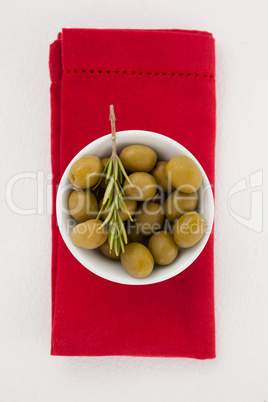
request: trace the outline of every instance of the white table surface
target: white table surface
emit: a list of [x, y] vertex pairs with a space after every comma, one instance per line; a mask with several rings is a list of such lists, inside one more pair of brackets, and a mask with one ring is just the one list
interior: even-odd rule
[[[2, 0], [0, 4], [0, 57], [1, 169], [1, 220], [0, 339], [0, 400], [4, 402], [91, 401], [147, 401], [261, 402], [268, 401], [268, 247], [266, 210], [267, 198], [268, 95], [268, 33], [267, 24], [268, 4], [267, 0], [156, 0], [75, 0]], [[62, 27], [127, 28], [174, 28], [212, 31], [216, 39], [217, 65], [217, 94], [216, 195], [215, 260], [215, 288], [217, 339], [217, 359], [207, 360], [115, 357], [83, 358], [54, 357], [50, 356], [50, 185], [50, 122], [48, 54], [49, 46]], [[46, 210], [27, 216], [18, 215], [6, 205], [4, 190], [14, 175], [29, 172], [32, 178], [17, 181], [13, 188], [13, 200], [19, 208], [37, 208], [37, 173], [48, 205]], [[263, 171], [263, 185], [237, 193], [236, 183], [247, 183], [251, 174], [259, 170]], [[261, 207], [260, 195], [263, 195], [263, 217], [258, 214]], [[228, 193], [232, 190], [234, 193], [228, 205]], [[241, 224], [241, 216], [251, 220]], [[250, 215], [250, 200], [252, 200], [252, 215]]]

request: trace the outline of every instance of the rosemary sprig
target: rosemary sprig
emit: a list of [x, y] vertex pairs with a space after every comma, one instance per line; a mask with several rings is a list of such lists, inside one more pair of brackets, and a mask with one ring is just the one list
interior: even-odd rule
[[95, 188], [99, 185], [104, 175], [107, 186], [104, 194], [102, 206], [96, 219], [97, 221], [101, 216], [103, 211], [108, 211], [108, 214], [101, 227], [108, 225], [108, 240], [110, 247], [110, 253], [113, 249], [118, 257], [121, 250], [124, 252], [124, 244], [127, 244], [127, 236], [124, 224], [121, 218], [120, 212], [123, 208], [132, 222], [133, 220], [128, 210], [123, 197], [125, 195], [122, 186], [124, 177], [133, 188], [133, 186], [116, 151], [116, 138], [115, 121], [114, 106], [110, 104], [110, 117], [112, 133], [112, 154], [108, 161], [108, 162]]

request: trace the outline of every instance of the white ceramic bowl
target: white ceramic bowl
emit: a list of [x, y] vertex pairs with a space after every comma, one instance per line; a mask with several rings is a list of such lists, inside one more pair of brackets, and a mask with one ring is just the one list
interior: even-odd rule
[[174, 262], [169, 265], [161, 267], [157, 265], [148, 277], [141, 279], [134, 278], [127, 273], [121, 265], [119, 261], [110, 260], [103, 256], [99, 250], [87, 250], [79, 248], [72, 243], [70, 235], [71, 229], [76, 222], [71, 218], [68, 208], [68, 199], [73, 187], [70, 183], [68, 178], [70, 166], [77, 160], [82, 157], [88, 155], [93, 155], [103, 158], [111, 154], [111, 134], [102, 137], [94, 141], [81, 150], [73, 159], [65, 170], [60, 182], [57, 195], [56, 208], [57, 218], [60, 232], [67, 247], [77, 260], [86, 268], [97, 275], [108, 280], [119, 283], [129, 285], [140, 285], [157, 283], [168, 279], [178, 274], [190, 266], [195, 259], [199, 256], [207, 242], [211, 232], [214, 216], [214, 202], [212, 190], [207, 176], [199, 162], [196, 159], [186, 148], [173, 140], [163, 135], [152, 132], [136, 130], [117, 132], [117, 148], [118, 154], [124, 147], [134, 144], [141, 144], [151, 147], [156, 151], [159, 160], [169, 160], [178, 155], [185, 155], [191, 157], [198, 165], [202, 173], [203, 182], [199, 192], [199, 198], [197, 210], [205, 219], [207, 223], [206, 231], [203, 237], [195, 246], [188, 249], [181, 249], [177, 258]]

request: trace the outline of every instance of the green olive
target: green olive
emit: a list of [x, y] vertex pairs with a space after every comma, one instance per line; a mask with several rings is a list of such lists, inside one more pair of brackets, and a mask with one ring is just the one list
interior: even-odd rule
[[72, 230], [71, 234], [71, 238], [74, 244], [80, 248], [89, 249], [94, 249], [102, 245], [106, 241], [107, 237], [107, 233], [105, 227], [100, 228], [102, 221], [98, 220], [97, 223], [95, 219], [91, 219], [86, 221], [82, 223], [77, 224]]
[[96, 218], [98, 213], [98, 204], [96, 198], [93, 193], [87, 190], [80, 190], [78, 191], [74, 190], [71, 194], [69, 198], [69, 209], [72, 216], [78, 223], [83, 222], [90, 219]]
[[176, 221], [180, 216], [187, 212], [194, 211], [197, 205], [198, 199], [197, 193], [184, 193], [177, 190], [174, 190], [167, 199], [164, 206], [165, 214], [166, 217], [172, 222]]
[[92, 156], [85, 156], [73, 163], [70, 169], [69, 175], [69, 179], [74, 186], [80, 188], [85, 189], [83, 188], [88, 188], [95, 185], [98, 181], [103, 169], [103, 165], [101, 161], [98, 157]]
[[194, 246], [202, 237], [205, 233], [206, 223], [202, 216], [196, 212], [188, 212], [180, 217], [176, 223], [174, 227], [174, 231], [173, 235], [176, 243], [179, 247], [186, 248]]
[[154, 260], [152, 255], [148, 248], [143, 245], [139, 243], [134, 242], [126, 245], [124, 253], [121, 253], [121, 262], [126, 271], [131, 275], [136, 278], [144, 278], [148, 276], [152, 272], [154, 265]]
[[135, 218], [135, 225], [138, 231], [139, 232], [144, 235], [149, 235], [156, 232], [156, 231], [160, 230], [164, 220], [164, 211], [160, 204], [153, 202], [144, 202], [138, 209]]
[[156, 263], [160, 265], [167, 265], [173, 262], [178, 254], [178, 247], [175, 243], [171, 234], [166, 231], [159, 231], [151, 236], [148, 247], [151, 252]]
[[147, 200], [151, 198], [156, 194], [157, 188], [157, 182], [151, 174], [144, 172], [135, 172], [130, 175], [129, 178], [131, 182], [134, 187], [133, 187], [125, 180], [123, 188], [127, 197], [131, 198], [133, 200], [139, 201], [143, 201]]
[[202, 175], [200, 170], [196, 163], [189, 157], [182, 155], [180, 155], [175, 157], [168, 162], [166, 166], [166, 174], [169, 180], [175, 188], [185, 193], [192, 193], [198, 190], [202, 183]]
[[140, 243], [146, 246], [148, 245], [149, 237], [142, 234], [138, 232], [137, 228], [133, 223], [129, 221], [130, 223], [126, 228], [127, 234], [130, 242], [135, 242]]
[[[137, 201], [125, 198], [124, 197], [124, 201], [127, 209], [131, 216], [134, 214], [137, 208]], [[120, 214], [122, 221], [125, 221], [130, 218], [129, 217], [123, 205]], [[108, 208], [103, 211], [101, 215], [102, 219], [105, 220], [109, 213], [110, 209], [111, 208]], [[102, 199], [99, 204], [99, 208], [100, 210], [103, 204], [103, 199]]]
[[168, 191], [172, 190], [172, 185], [168, 179], [166, 173], [166, 168], [167, 162], [163, 161], [158, 161], [160, 162], [157, 162], [155, 169], [153, 169], [151, 173], [157, 182], [157, 183], [161, 189], [162, 188], [164, 192], [168, 192]]
[[110, 259], [115, 260], [120, 260], [120, 256], [121, 255], [117, 256], [113, 248], [110, 253], [110, 246], [108, 242], [108, 240], [106, 240], [99, 248], [103, 255]]
[[153, 168], [157, 160], [157, 156], [154, 150], [149, 147], [142, 145], [132, 145], [128, 146], [122, 150], [119, 156], [126, 170], [130, 172], [150, 172]]
[[174, 228], [175, 223], [170, 221], [167, 219], [165, 219], [163, 224], [162, 226], [163, 230], [168, 232], [172, 234], [173, 234]]

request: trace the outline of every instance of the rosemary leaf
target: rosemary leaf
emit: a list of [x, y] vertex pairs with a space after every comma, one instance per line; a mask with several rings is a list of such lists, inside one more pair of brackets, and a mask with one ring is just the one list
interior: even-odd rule
[[100, 218], [105, 207], [104, 203], [98, 213], [97, 218], [96, 216], [96, 220], [97, 222]]
[[120, 159], [117, 155], [117, 159], [121, 170], [123, 175], [124, 175], [125, 178], [131, 186], [132, 187], [134, 187], [129, 178]]
[[121, 186], [122, 180], [123, 182], [123, 177], [121, 169], [119, 168], [118, 175], [119, 177], [118, 182]]
[[113, 189], [114, 183], [114, 178], [113, 175], [110, 179], [110, 180], [105, 191], [105, 193], [103, 199], [103, 203], [104, 205], [110, 196]]
[[116, 230], [116, 226], [115, 223], [112, 223], [111, 225], [111, 229], [110, 234], [111, 232], [110, 241], [110, 250], [112, 250], [115, 237]]
[[116, 236], [115, 239], [114, 249], [117, 257], [118, 255], [119, 257], [120, 249], [120, 237], [118, 236]]
[[113, 214], [115, 208], [115, 204], [113, 203], [107, 216], [103, 223], [101, 224], [100, 229], [107, 224], [110, 220]]
[[109, 179], [111, 175], [113, 166], [112, 160], [110, 157], [109, 161], [108, 161], [106, 166], [108, 166], [107, 168], [107, 172], [105, 180], [106, 184]]
[[124, 240], [127, 245], [128, 240], [127, 238], [127, 234], [123, 222], [119, 213], [117, 213], [117, 221], [119, 226], [118, 227], [120, 230], [120, 234], [123, 235]]
[[117, 196], [121, 199], [122, 199], [122, 195], [117, 182], [115, 182], [115, 187]]
[[122, 187], [118, 181], [116, 184], [118, 194], [121, 196], [123, 196], [121, 195], [125, 196], [125, 193]]
[[119, 197], [117, 192], [114, 192], [114, 201], [117, 211], [119, 208]]
[[[110, 221], [109, 225], [108, 234], [108, 242], [110, 246], [111, 238], [111, 227], [112, 223]], [[111, 247], [110, 250], [111, 252]]]
[[120, 237], [120, 245], [123, 253], [124, 253], [125, 249], [123, 240], [121, 236]]
[[120, 199], [125, 211], [127, 214], [130, 220], [133, 222], [133, 219], [131, 215], [128, 210], [124, 200], [122, 196], [121, 199]]
[[119, 169], [118, 164], [118, 160], [116, 157], [114, 169], [115, 182], [118, 181], [118, 171]]
[[96, 221], [100, 219], [98, 218], [100, 218], [103, 211], [108, 210], [111, 204], [112, 200], [112, 198], [111, 198], [104, 204], [103, 202], [102, 205], [99, 211], [97, 216]]
[[103, 171], [103, 173], [107, 173], [106, 172], [108, 168], [108, 165], [111, 158], [110, 157]]
[[99, 185], [101, 181], [106, 175], [105, 173], [106, 173], [108, 167], [108, 163], [107, 163], [103, 171], [100, 175], [100, 177], [97, 183], [93, 188], [94, 191]]

